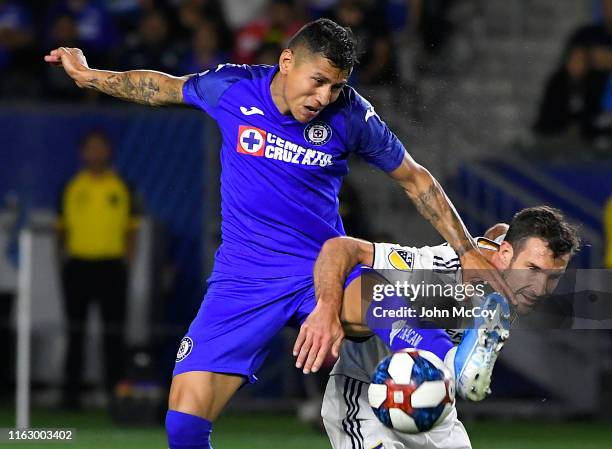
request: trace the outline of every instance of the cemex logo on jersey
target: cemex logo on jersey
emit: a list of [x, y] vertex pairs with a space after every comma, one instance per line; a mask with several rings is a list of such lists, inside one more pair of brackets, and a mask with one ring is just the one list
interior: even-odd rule
[[251, 155], [282, 161], [293, 164], [325, 167], [333, 165], [333, 159], [332, 155], [321, 151], [303, 147], [270, 132], [255, 127], [240, 125], [238, 133], [237, 150], [238, 153]]

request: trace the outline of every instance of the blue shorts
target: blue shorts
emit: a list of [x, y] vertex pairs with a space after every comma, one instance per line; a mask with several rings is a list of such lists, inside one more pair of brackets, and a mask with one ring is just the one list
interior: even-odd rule
[[[181, 343], [177, 355], [173, 376], [190, 371], [205, 371], [243, 375], [251, 382], [256, 382], [255, 372], [259, 369], [270, 350], [270, 343], [276, 334], [286, 326], [298, 328], [314, 309], [316, 303], [312, 276], [299, 276], [271, 279], [242, 278], [214, 272], [208, 281], [208, 289], [198, 313]], [[360, 267], [355, 267], [347, 279], [347, 284], [360, 275]]]

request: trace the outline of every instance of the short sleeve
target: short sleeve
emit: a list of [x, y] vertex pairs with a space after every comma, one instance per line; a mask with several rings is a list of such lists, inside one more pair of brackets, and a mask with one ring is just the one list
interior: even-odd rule
[[376, 270], [396, 270], [400, 271], [427, 270], [446, 272], [457, 272], [461, 267], [459, 258], [452, 248], [447, 244], [435, 246], [414, 247], [402, 246], [398, 244], [384, 243], [374, 243], [374, 261], [373, 268]]
[[407, 247], [396, 244], [384, 243], [374, 243], [374, 258], [373, 269], [378, 270], [388, 270], [411, 271], [415, 268], [422, 268], [418, 263], [419, 249], [414, 247]]
[[386, 172], [390, 172], [398, 168], [404, 158], [405, 148], [395, 135], [380, 118], [370, 103], [353, 90], [351, 102], [349, 132], [350, 149], [362, 157], [370, 164]]
[[216, 69], [207, 70], [191, 77], [184, 83], [183, 90], [183, 98], [185, 103], [203, 110], [215, 119], [217, 107], [222, 96], [233, 84], [245, 78], [249, 78], [251, 75], [248, 65], [224, 64], [219, 64]]

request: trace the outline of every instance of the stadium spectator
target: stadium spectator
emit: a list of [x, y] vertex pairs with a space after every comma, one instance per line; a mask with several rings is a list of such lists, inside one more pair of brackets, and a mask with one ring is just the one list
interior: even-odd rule
[[590, 140], [597, 134], [596, 123], [597, 116], [602, 112], [602, 102], [608, 78], [607, 73], [592, 68], [588, 50], [570, 42], [564, 56], [562, 64], [552, 75], [547, 83], [541, 100], [538, 115], [533, 128], [537, 135], [544, 137], [562, 135], [575, 132], [585, 139]]
[[229, 60], [229, 55], [220, 48], [220, 37], [216, 23], [208, 21], [202, 21], [194, 33], [192, 40], [192, 44], [181, 61], [179, 69], [181, 73], [196, 73], [208, 69], [216, 67], [216, 66]]
[[423, 0], [377, 0], [380, 4], [379, 9], [385, 10], [385, 19], [394, 34], [409, 33], [414, 33], [420, 30], [420, 24], [423, 6]]
[[111, 50], [119, 40], [117, 29], [112, 17], [104, 7], [103, 4], [95, 0], [61, 0], [53, 5], [50, 10], [49, 18], [49, 22], [52, 26], [56, 21], [57, 17], [67, 15], [73, 18], [76, 24], [79, 39], [88, 50], [95, 60], [101, 63], [107, 63], [107, 59]]
[[[74, 92], [71, 79], [60, 72], [53, 70], [49, 67], [45, 67], [44, 85], [46, 96], [51, 99], [55, 99], [63, 101], [79, 100], [88, 97], [93, 98], [96, 96], [85, 95], [81, 92]], [[49, 41], [51, 46], [62, 44], [66, 46], [78, 46], [82, 44], [79, 37], [78, 30], [76, 22], [72, 16], [67, 14], [57, 16], [50, 31]]]
[[69, 408], [78, 407], [83, 371], [84, 332], [90, 304], [96, 301], [100, 308], [104, 329], [104, 351], [105, 385], [109, 393], [123, 374], [124, 327], [126, 314], [127, 276], [127, 262], [132, 259], [134, 252], [134, 234], [137, 224], [132, 200], [126, 184], [111, 167], [111, 144], [107, 136], [98, 130], [86, 134], [81, 150], [82, 168], [70, 181], [63, 192], [61, 202], [61, 216], [58, 228], [61, 253], [64, 259], [62, 278], [66, 312], [69, 324], [69, 334], [68, 349], [65, 367], [64, 405]]
[[127, 35], [137, 29], [142, 17], [151, 12], [161, 10], [168, 15], [174, 11], [167, 2], [162, 0], [105, 0], [106, 8], [121, 35]]
[[13, 93], [20, 92], [20, 96], [28, 87], [30, 77], [25, 76], [28, 72], [31, 73], [32, 60], [34, 38], [34, 34], [30, 12], [25, 6], [12, 1], [0, 0], [0, 75], [2, 79], [0, 94], [3, 97], [9, 96]]
[[612, 127], [608, 117], [612, 111], [612, 101], [606, 99], [611, 98], [612, 86], [609, 80], [612, 69], [612, 0], [603, 0], [603, 18], [601, 22], [580, 27], [569, 37], [561, 63], [547, 82], [542, 98], [537, 119], [534, 125], [534, 131], [540, 136], [552, 136], [566, 134], [576, 127], [581, 137], [588, 141], [592, 141], [603, 135], [608, 134]]
[[165, 17], [158, 11], [154, 11], [146, 14], [141, 21], [138, 34], [129, 40], [120, 57], [120, 64], [121, 68], [140, 69], [147, 67], [153, 67], [157, 70], [163, 71], [174, 74], [178, 73], [178, 69], [180, 58], [180, 50], [169, 34], [169, 24]]
[[334, 8], [337, 4], [339, 0], [309, 0], [306, 5], [306, 11], [309, 17], [314, 20], [325, 16], [326, 13]]
[[364, 0], [340, 0], [334, 10], [327, 15], [340, 24], [351, 28], [360, 47], [359, 50], [361, 54], [360, 63], [355, 69], [353, 78], [357, 83], [374, 84], [390, 84], [397, 80], [398, 74], [398, 67], [395, 58], [395, 51], [393, 44], [392, 37], [386, 24], [384, 15], [378, 8], [370, 9]]
[[236, 37], [235, 48], [235, 58], [236, 62], [248, 64], [252, 64], [255, 59], [257, 51], [265, 44], [274, 44], [284, 48], [292, 36], [301, 28], [304, 23], [297, 15], [293, 3], [289, 0], [270, 0], [266, 8], [266, 13], [248, 24], [240, 31]]
[[280, 45], [272, 43], [260, 45], [255, 54], [255, 58], [254, 63], [259, 64], [274, 65], [278, 63], [278, 54], [282, 51], [282, 47]]
[[[426, 51], [432, 54], [436, 54], [443, 49], [452, 32], [452, 23], [449, 16], [455, 2], [452, 0], [427, 0], [421, 2], [417, 18], [419, 25], [419, 31]], [[418, 7], [414, 3], [413, 8]]]
[[230, 52], [233, 47], [233, 33], [229, 26], [225, 17], [223, 6], [219, 0], [181, 0], [177, 12], [177, 32], [179, 40], [190, 41], [195, 33], [199, 30], [204, 23], [214, 24], [218, 36], [217, 41], [217, 46], [225, 52]]

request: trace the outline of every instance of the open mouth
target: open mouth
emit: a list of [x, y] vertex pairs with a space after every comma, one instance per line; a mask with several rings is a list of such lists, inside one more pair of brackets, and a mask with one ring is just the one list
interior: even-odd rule
[[319, 109], [306, 105], [305, 108], [309, 113], [313, 114], [317, 114], [319, 111]]

